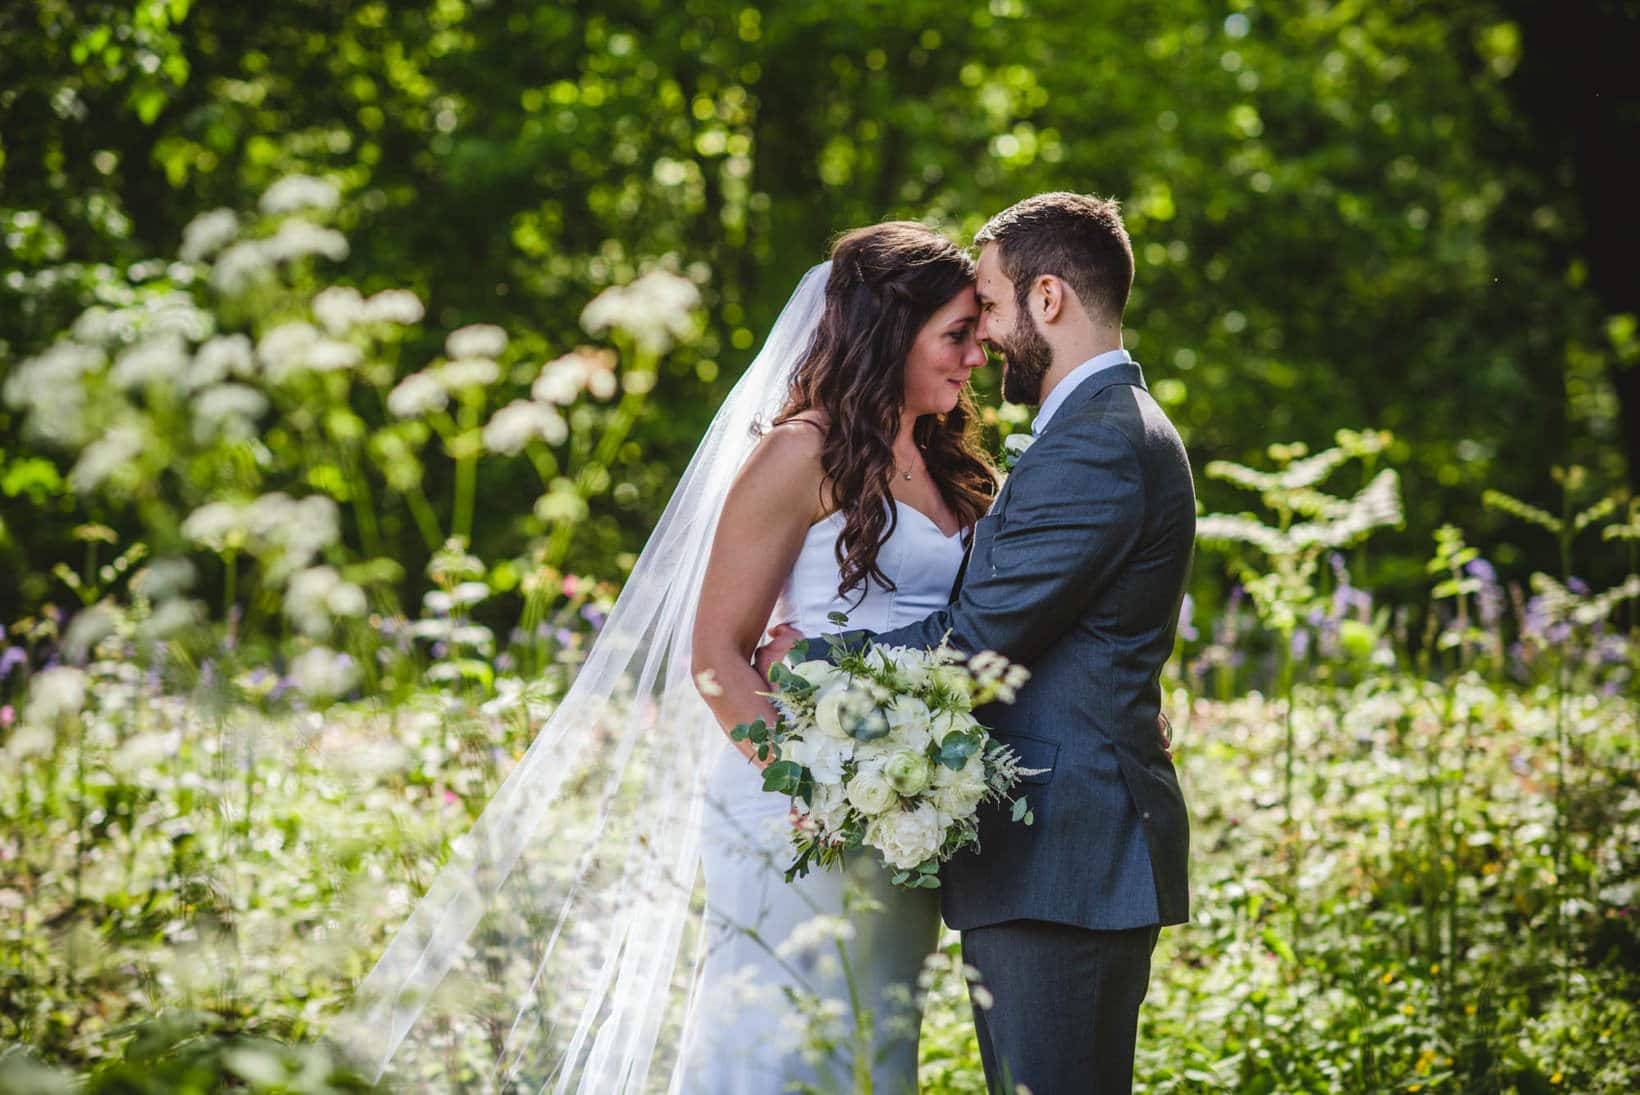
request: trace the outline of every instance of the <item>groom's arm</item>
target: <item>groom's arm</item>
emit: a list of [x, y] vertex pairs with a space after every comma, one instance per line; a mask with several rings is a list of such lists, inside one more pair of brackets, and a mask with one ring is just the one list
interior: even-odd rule
[[1113, 426], [1093, 417], [1065, 422], [1037, 440], [1011, 475], [1007, 505], [991, 547], [988, 566], [970, 566], [956, 602], [914, 624], [872, 637], [877, 644], [932, 647], [949, 632], [952, 647], [969, 654], [988, 649], [1027, 666], [1060, 637], [1119, 574], [1140, 536], [1145, 516], [1145, 494], [1139, 456], [1130, 440]]

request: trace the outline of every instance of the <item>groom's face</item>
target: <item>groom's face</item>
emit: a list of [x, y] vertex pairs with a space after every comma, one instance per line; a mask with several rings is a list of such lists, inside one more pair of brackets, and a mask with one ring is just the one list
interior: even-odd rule
[[1011, 404], [1039, 404], [1042, 381], [1052, 365], [1052, 350], [1031, 316], [1020, 309], [1014, 284], [1002, 271], [997, 244], [991, 243], [983, 247], [977, 266], [977, 291], [982, 317], [976, 334], [980, 341], [1004, 359], [1002, 397]]

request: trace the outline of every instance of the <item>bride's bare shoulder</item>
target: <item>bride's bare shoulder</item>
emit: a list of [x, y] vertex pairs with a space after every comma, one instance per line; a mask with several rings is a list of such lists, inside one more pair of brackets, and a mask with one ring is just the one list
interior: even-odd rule
[[822, 413], [810, 411], [793, 417], [764, 431], [753, 454], [753, 460], [770, 461], [789, 466], [812, 464], [814, 472], [819, 473], [827, 429], [826, 419]]
[[783, 510], [790, 506], [810, 521], [824, 515], [822, 487], [825, 479], [823, 456], [825, 429], [823, 417], [805, 414], [766, 429], [758, 441], [739, 478], [736, 491], [744, 496], [755, 496], [764, 504], [774, 504]]

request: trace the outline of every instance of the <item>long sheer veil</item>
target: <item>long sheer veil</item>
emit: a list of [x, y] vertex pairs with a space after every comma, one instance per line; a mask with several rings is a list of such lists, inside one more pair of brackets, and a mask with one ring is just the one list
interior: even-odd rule
[[328, 1032], [380, 1078], [445, 1089], [572, 1092], [582, 1095], [679, 1090], [678, 1052], [689, 1033], [705, 938], [698, 882], [708, 774], [725, 747], [723, 735], [690, 678], [691, 634], [705, 564], [728, 488], [756, 442], [756, 426], [773, 418], [786, 394], [791, 373], [819, 323], [830, 262], [806, 272], [753, 360], [714, 418], [571, 688], [362, 983], [354, 1004]]

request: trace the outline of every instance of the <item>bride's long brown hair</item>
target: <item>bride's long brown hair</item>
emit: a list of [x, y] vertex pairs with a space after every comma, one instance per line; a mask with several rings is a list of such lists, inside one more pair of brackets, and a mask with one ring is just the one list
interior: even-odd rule
[[[821, 460], [833, 500], [846, 519], [836, 547], [841, 596], [873, 579], [886, 590], [896, 587], [878, 565], [878, 551], [899, 523], [890, 488], [895, 468], [893, 444], [900, 428], [905, 398], [905, 361], [918, 333], [934, 312], [974, 282], [974, 263], [942, 234], [916, 222], [888, 222], [847, 232], [834, 245], [823, 313], [814, 337], [794, 374], [790, 397], [774, 421], [779, 425], [809, 411], [821, 411], [827, 425]], [[964, 388], [952, 412], [921, 416], [914, 426], [914, 438], [937, 489], [964, 526], [971, 526], [985, 511], [997, 488], [994, 466], [979, 444], [979, 429], [969, 392]]]

